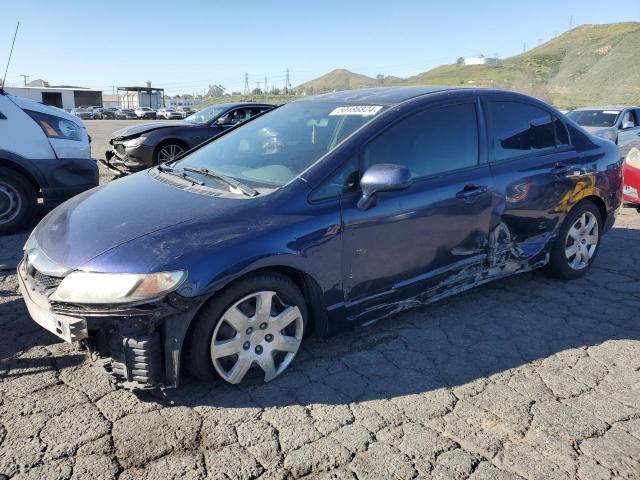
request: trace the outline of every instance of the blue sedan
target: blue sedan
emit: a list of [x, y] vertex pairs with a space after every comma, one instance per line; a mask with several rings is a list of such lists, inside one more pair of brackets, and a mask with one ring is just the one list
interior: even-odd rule
[[327, 335], [434, 301], [503, 277], [544, 267], [554, 276], [571, 280], [584, 274], [595, 261], [603, 234], [613, 225], [621, 199], [621, 160], [616, 145], [590, 134], [547, 104], [513, 92], [443, 87], [367, 88], [294, 101], [232, 128], [183, 157], [83, 193], [51, 212], [36, 228], [26, 244], [19, 275], [23, 295], [33, 320], [68, 342], [83, 341], [92, 352], [111, 359], [111, 371], [122, 384], [141, 388], [178, 386], [181, 369], [207, 381], [218, 377], [235, 384], [254, 376], [270, 381], [289, 367], [307, 334]]

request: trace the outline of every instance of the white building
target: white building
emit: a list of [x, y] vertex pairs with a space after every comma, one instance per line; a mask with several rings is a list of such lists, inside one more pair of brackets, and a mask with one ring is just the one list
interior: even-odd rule
[[124, 87], [117, 87], [117, 94], [119, 101], [119, 106], [122, 108], [127, 108], [148, 107], [152, 109], [162, 108], [164, 105], [164, 89], [152, 87], [149, 81], [145, 87], [138, 86]]
[[51, 87], [41, 86], [5, 86], [4, 90], [13, 95], [34, 100], [40, 103], [57, 107], [70, 109], [78, 107], [89, 106], [102, 106], [102, 91], [79, 87], [55, 86]]
[[474, 65], [480, 65], [497, 66], [501, 63], [499, 58], [485, 57], [481, 55], [480, 57], [465, 57], [463, 63], [465, 66]]

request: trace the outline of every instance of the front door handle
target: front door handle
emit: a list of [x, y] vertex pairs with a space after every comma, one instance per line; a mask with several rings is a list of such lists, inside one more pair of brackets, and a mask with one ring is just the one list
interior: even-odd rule
[[456, 193], [456, 198], [460, 199], [464, 199], [466, 201], [471, 201], [475, 197], [484, 193], [488, 190], [488, 186], [478, 186], [469, 184], [465, 185], [464, 189]]

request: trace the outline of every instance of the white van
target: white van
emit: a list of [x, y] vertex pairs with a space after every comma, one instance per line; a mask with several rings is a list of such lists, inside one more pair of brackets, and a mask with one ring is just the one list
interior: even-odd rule
[[90, 138], [82, 121], [60, 109], [44, 105], [31, 100], [11, 95], [0, 89], [0, 234], [17, 232], [29, 225], [33, 220], [38, 210], [38, 198], [42, 199], [46, 210], [51, 209], [69, 198], [98, 184], [98, 167], [90, 152]]

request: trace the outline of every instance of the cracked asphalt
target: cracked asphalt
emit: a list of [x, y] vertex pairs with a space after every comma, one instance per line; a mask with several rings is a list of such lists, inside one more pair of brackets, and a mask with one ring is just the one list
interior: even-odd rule
[[[19, 295], [16, 274], [0, 271], [0, 478], [29, 479], [173, 479], [288, 479], [292, 478], [345, 479], [590, 479], [640, 479], [640, 213], [623, 208], [615, 227], [604, 238], [597, 262], [587, 275], [573, 282], [558, 281], [536, 272], [501, 280], [425, 307], [390, 317], [374, 325], [326, 339], [308, 338], [288, 371], [273, 382], [237, 387], [222, 383], [200, 384], [187, 378], [181, 388], [161, 396], [115, 389], [106, 373], [73, 345], [65, 344], [32, 322]], [[19, 258], [26, 234], [0, 238], [0, 256]]]

